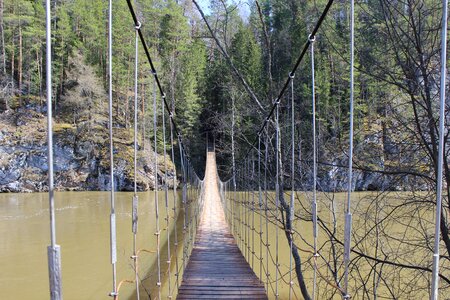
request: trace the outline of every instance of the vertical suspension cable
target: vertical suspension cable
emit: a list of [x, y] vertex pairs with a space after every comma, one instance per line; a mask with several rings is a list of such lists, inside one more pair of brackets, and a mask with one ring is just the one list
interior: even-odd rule
[[48, 168], [48, 186], [50, 225], [50, 237], [51, 245], [47, 247], [49, 275], [50, 297], [51, 300], [58, 300], [62, 299], [61, 272], [61, 257], [60, 246], [56, 244], [56, 232], [55, 215], [54, 192], [53, 155], [52, 102], [52, 56], [51, 33], [51, 9], [50, 0], [46, 0], [46, 75], [47, 109], [47, 124]]
[[294, 206], [295, 184], [295, 113], [294, 108], [295, 110], [294, 95], [294, 80], [295, 74], [291, 73], [288, 75], [291, 79], [291, 184], [290, 207], [290, 221], [289, 219], [290, 225], [289, 231], [290, 239], [290, 248], [289, 271], [289, 300], [292, 296], [293, 285], [292, 276], [292, 265], [293, 257], [292, 253], [293, 247], [293, 226], [295, 210]]
[[[242, 249], [240, 245], [241, 245], [241, 207], [240, 202], [241, 196], [241, 192], [240, 189], [236, 196], [236, 213], [237, 217], [236, 221], [237, 223], [237, 227], [238, 245], [240, 249]], [[240, 188], [240, 169], [236, 171], [237, 183], [238, 189]]]
[[278, 282], [279, 260], [279, 239], [278, 234], [279, 228], [278, 230], [279, 208], [279, 187], [280, 165], [279, 161], [281, 153], [280, 152], [280, 143], [279, 112], [279, 99], [278, 103], [276, 106], [275, 122], [276, 124], [276, 148], [275, 152], [276, 166], [276, 177], [275, 194], [276, 192], [275, 199], [275, 208], [276, 212], [275, 213], [276, 247], [276, 254], [275, 265], [276, 269], [275, 288], [275, 296], [277, 300], [279, 296], [278, 287]]
[[258, 192], [259, 214], [259, 234], [260, 244], [259, 251], [259, 261], [260, 259], [259, 266], [260, 264], [259, 277], [260, 281], [263, 282], [262, 272], [263, 268], [263, 258], [262, 254], [263, 242], [262, 215], [262, 209], [263, 205], [262, 200], [261, 177], [261, 137], [259, 133], [258, 138]]
[[173, 202], [174, 224], [174, 246], [176, 272], [175, 274], [176, 280], [176, 284], [177, 290], [179, 287], [179, 272], [178, 249], [178, 224], [177, 226], [178, 220], [178, 214], [177, 207], [178, 203], [177, 186], [177, 180], [175, 162], [174, 138], [173, 135], [173, 113], [171, 112], [169, 116], [170, 118], [169, 124], [170, 126], [170, 132], [171, 154], [171, 159], [174, 164], [175, 172], [173, 179]]
[[186, 266], [187, 261], [186, 252], [186, 245], [187, 241], [186, 237], [187, 219], [187, 173], [185, 165], [185, 160], [182, 149], [181, 138], [182, 137], [178, 136], [179, 144], [180, 160], [183, 173], [183, 179], [182, 196], [182, 200], [184, 212], [183, 217], [183, 255], [182, 259], [183, 269], [183, 273], [184, 273]]
[[351, 238], [352, 222], [351, 205], [352, 179], [353, 172], [352, 171], [353, 150], [354, 120], [353, 122], [354, 116], [354, 13], [354, 0], [350, 0], [350, 65], [350, 118], [349, 147], [348, 170], [347, 197], [345, 221], [344, 238], [344, 290], [345, 292], [344, 299], [350, 299], [348, 288], [349, 267], [350, 261]]
[[252, 229], [251, 227], [252, 233], [252, 250], [251, 248], [252, 256], [252, 270], [254, 267], [255, 247], [255, 215], [254, 217], [255, 211], [255, 200], [254, 185], [255, 165], [254, 160], [254, 156], [252, 153], [252, 173], [251, 178], [252, 186], [251, 184], [252, 202], [252, 208], [251, 206], [252, 214]]
[[446, 83], [447, 41], [447, 29], [448, 7], [448, 0], [443, 0], [443, 10], [441, 38], [441, 62], [440, 95], [439, 129], [438, 161], [436, 206], [434, 252], [433, 256], [433, 260], [431, 298], [433, 300], [437, 300], [439, 297], [439, 258], [440, 230], [442, 211], [442, 204], [443, 158], [444, 154], [445, 114], [446, 87]]
[[[132, 222], [133, 244], [133, 253], [132, 257], [134, 266], [135, 276], [135, 283], [137, 300], [140, 299], [138, 266], [137, 245], [138, 216], [138, 206], [137, 183], [137, 156], [138, 146], [137, 142], [138, 126], [138, 64], [139, 60], [138, 45], [138, 31], [140, 28], [140, 22], [135, 28], [135, 71], [134, 102], [134, 193], [132, 201]], [[136, 4], [136, 0], [134, 3]]]
[[113, 286], [113, 291], [109, 294], [116, 299], [118, 298], [116, 272], [117, 252], [116, 247], [116, 227], [115, 204], [114, 191], [115, 193], [114, 174], [114, 165], [113, 142], [113, 121], [112, 116], [113, 112], [113, 108], [112, 101], [113, 103], [112, 88], [112, 0], [109, 0], [108, 21], [108, 83], [109, 105], [109, 141], [110, 163], [110, 204], [111, 208], [110, 219], [110, 246], [112, 270], [112, 274], [113, 280], [112, 284]]
[[314, 250], [314, 262], [313, 285], [313, 289], [312, 296], [313, 300], [316, 298], [316, 291], [317, 269], [317, 255], [318, 257], [317, 248], [318, 231], [317, 224], [317, 154], [316, 119], [316, 112], [315, 89], [315, 72], [314, 51], [314, 47], [315, 37], [311, 36], [309, 37], [310, 45], [311, 60], [312, 94], [312, 119], [313, 141], [313, 190], [312, 213], [313, 228]]
[[[250, 187], [248, 181], [247, 182], [246, 186], [245, 199], [244, 203], [245, 205], [245, 218], [244, 216], [245, 224], [245, 248], [247, 261], [250, 262], [250, 230], [249, 211], [250, 207], [249, 202], [250, 197], [249, 196]], [[248, 158], [246, 161], [246, 177], [249, 178], [250, 169], [249, 165], [250, 165]]]
[[162, 121], [163, 149], [164, 174], [164, 192], [165, 200], [166, 220], [167, 242], [167, 261], [166, 261], [168, 269], [168, 278], [167, 280], [168, 286], [169, 300], [172, 296], [171, 295], [171, 269], [170, 234], [170, 226], [169, 203], [169, 198], [168, 200], [169, 193], [168, 186], [167, 171], [166, 136], [166, 129], [165, 110], [164, 99], [162, 99], [161, 104]]
[[266, 282], [267, 286], [266, 289], [268, 292], [269, 288], [270, 281], [269, 262], [269, 231], [268, 210], [269, 212], [268, 203], [267, 178], [267, 174], [268, 152], [268, 145], [269, 139], [268, 132], [268, 128], [266, 128], [265, 143], [265, 147], [264, 168], [264, 184], [265, 206], [265, 222], [266, 244]]
[[156, 230], [155, 234], [157, 241], [157, 266], [158, 270], [157, 275], [158, 299], [161, 299], [161, 274], [160, 251], [160, 235], [159, 214], [159, 210], [158, 187], [158, 165], [157, 142], [157, 106], [156, 85], [156, 81], [154, 81], [153, 92], [153, 120], [154, 142], [154, 187], [155, 209], [155, 214]]

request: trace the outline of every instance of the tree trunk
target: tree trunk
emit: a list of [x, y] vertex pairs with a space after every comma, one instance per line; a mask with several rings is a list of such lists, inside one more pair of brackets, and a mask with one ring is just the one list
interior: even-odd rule
[[[293, 238], [291, 234], [292, 226], [290, 214], [291, 212], [289, 206], [284, 198], [284, 170], [283, 161], [282, 157], [284, 152], [281, 133], [280, 126], [277, 126], [276, 130], [279, 138], [278, 144], [276, 145], [278, 154], [276, 158], [278, 161], [278, 165], [279, 169], [278, 174], [279, 186], [278, 190], [279, 208], [277, 208], [283, 213], [287, 216], [282, 220], [278, 220], [281, 222], [284, 230], [288, 245], [290, 245]], [[302, 270], [302, 262], [296, 245], [292, 242], [292, 248], [291, 250], [295, 265], [295, 269], [299, 286], [303, 297], [306, 300], [311, 300], [304, 278]]]
[[141, 86], [141, 95], [142, 93], [141, 100], [141, 115], [142, 115], [141, 119], [141, 123], [142, 141], [143, 149], [145, 152], [145, 98], [145, 92], [146, 92], [144, 83], [142, 83]]
[[5, 44], [4, 31], [3, 20], [4, 4], [4, 0], [0, 0], [0, 26], [1, 38], [1, 46], [2, 64], [3, 73], [6, 74], [6, 55]]
[[12, 87], [11, 89], [12, 93], [11, 93], [14, 97], [15, 93], [14, 75], [15, 71], [15, 51], [14, 34], [14, 30], [12, 30], [12, 34], [11, 38], [12, 44], [11, 61], [11, 81]]
[[18, 69], [18, 83], [19, 101], [19, 105], [22, 106], [22, 97], [21, 99], [22, 92], [21, 94], [22, 86], [22, 81], [23, 71], [22, 73], [23, 65], [23, 59], [22, 31], [20, 23], [20, 20], [19, 22], [19, 50]]

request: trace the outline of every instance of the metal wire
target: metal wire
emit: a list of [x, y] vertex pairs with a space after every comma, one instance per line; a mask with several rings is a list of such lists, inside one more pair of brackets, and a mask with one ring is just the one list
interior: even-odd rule
[[[264, 130], [267, 126], [270, 119], [275, 112], [276, 107], [280, 104], [281, 100], [289, 85], [291, 79], [288, 75], [288, 77], [277, 97], [273, 103], [269, 113], [264, 120], [257, 134], [258, 137]], [[328, 1], [324, 9], [312, 31], [310, 35], [312, 37], [314, 37], [321, 26], [331, 7], [335, 0], [328, 0]], [[295, 74], [307, 51], [310, 45], [310, 40], [308, 39], [303, 48], [290, 74]], [[257, 136], [249, 147], [244, 157], [244, 158], [248, 156], [253, 148], [254, 148], [257, 142]]]
[[[138, 31], [136, 31], [140, 28], [136, 26], [135, 35], [135, 72], [134, 101], [134, 193], [132, 201], [132, 221], [133, 243], [133, 253], [132, 257], [134, 265], [135, 275], [135, 283], [137, 300], [140, 299], [138, 266], [137, 245], [138, 216], [138, 206], [137, 183], [137, 159], [138, 143], [137, 139], [138, 129], [138, 68], [139, 58]], [[136, 6], [136, 0], [135, 3]]]
[[169, 197], [168, 185], [167, 172], [168, 172], [167, 168], [166, 139], [166, 129], [165, 112], [164, 101], [160, 101], [162, 102], [162, 108], [161, 112], [162, 118], [162, 126], [163, 146], [163, 150], [164, 172], [164, 190], [165, 200], [166, 220], [167, 242], [167, 256], [168, 278], [167, 280], [168, 284], [168, 288], [169, 298], [171, 298], [172, 287], [171, 284], [171, 253], [170, 248], [171, 250], [170, 243], [170, 223], [169, 206], [169, 202], [168, 195]]
[[[275, 221], [278, 222], [279, 218], [279, 187], [280, 165], [279, 161], [280, 157], [280, 146], [281, 148], [280, 139], [279, 114], [279, 107], [277, 104], [276, 109], [275, 117], [276, 135], [276, 148], [275, 152], [276, 166], [276, 177], [275, 194], [276, 192], [275, 201], [276, 217]], [[278, 223], [275, 227], [276, 243], [276, 253], [275, 266], [278, 271], [279, 265], [279, 246]], [[275, 297], [277, 300], [279, 296], [278, 285], [278, 272], [276, 272], [275, 285]]]
[[58, 300], [62, 299], [61, 272], [61, 259], [60, 246], [56, 244], [55, 204], [54, 197], [54, 181], [53, 158], [53, 133], [52, 110], [52, 55], [51, 32], [51, 7], [50, 0], [46, 0], [46, 81], [47, 103], [47, 144], [48, 184], [49, 209], [50, 225], [50, 239], [51, 245], [47, 247], [49, 275], [50, 297], [51, 300]]
[[260, 248], [259, 246], [260, 251], [259, 255], [260, 261], [260, 270], [259, 277], [261, 282], [263, 282], [262, 276], [263, 262], [262, 252], [263, 246], [263, 236], [262, 222], [263, 224], [262, 217], [263, 213], [262, 212], [263, 202], [262, 198], [261, 177], [261, 138], [259, 135], [258, 140], [258, 187], [259, 219], [259, 228]]
[[439, 296], [439, 257], [440, 231], [442, 211], [442, 202], [443, 168], [444, 145], [445, 125], [445, 111], [446, 89], [446, 81], [447, 45], [447, 30], [448, 8], [448, 0], [443, 0], [443, 13], [442, 20], [441, 43], [441, 62], [440, 95], [439, 131], [438, 160], [437, 183], [435, 230], [434, 250], [433, 259], [433, 270], [432, 277], [431, 298], [433, 300], [437, 300]]
[[344, 290], [345, 292], [344, 299], [349, 299], [350, 297], [348, 289], [348, 283], [350, 258], [352, 221], [351, 207], [352, 177], [353, 173], [352, 168], [353, 153], [354, 117], [354, 0], [350, 0], [350, 65], [350, 108], [349, 115], [350, 113], [349, 146], [348, 172], [347, 195], [347, 200], [345, 221], [344, 244]]
[[[179, 274], [178, 269], [179, 271], [178, 250], [178, 224], [177, 226], [178, 214], [177, 207], [178, 201], [177, 188], [177, 184], [176, 167], [175, 169], [175, 173], [173, 179], [173, 202], [174, 224], [175, 222], [174, 231], [174, 242], [175, 250], [174, 248], [175, 257], [175, 261], [176, 271], [175, 275], [176, 279], [176, 284], [177, 290], [179, 287]], [[174, 145], [173, 128], [171, 120], [169, 123], [170, 127], [170, 134], [171, 150], [171, 154], [172, 162], [175, 163], [175, 154]], [[172, 120], [173, 116], [172, 113], [171, 115], [170, 113], [170, 117]]]
[[289, 229], [290, 241], [290, 248], [289, 271], [289, 299], [293, 298], [292, 297], [293, 284], [292, 277], [292, 267], [293, 257], [292, 253], [293, 247], [293, 227], [295, 208], [294, 209], [295, 181], [295, 115], [294, 82], [294, 74], [290, 74], [291, 80], [291, 167], [291, 184], [290, 207], [290, 213], [289, 215], [290, 219], [289, 221], [291, 225]]
[[117, 286], [116, 264], [117, 260], [116, 239], [116, 227], [115, 204], [114, 191], [115, 193], [114, 174], [114, 165], [113, 142], [113, 121], [112, 117], [113, 111], [112, 80], [112, 0], [109, 0], [108, 21], [108, 83], [109, 105], [109, 141], [110, 163], [110, 204], [111, 208], [110, 219], [110, 246], [112, 270], [112, 274], [113, 280], [112, 284], [113, 291], [109, 294], [116, 299], [118, 295]]
[[264, 173], [264, 186], [265, 208], [265, 220], [266, 244], [265, 242], [266, 248], [266, 271], [267, 269], [266, 278], [266, 290], [270, 289], [269, 288], [270, 277], [269, 268], [269, 244], [268, 215], [268, 202], [267, 181], [267, 175], [268, 153], [268, 139], [269, 141], [268, 133], [268, 129], [266, 129], [265, 140], [265, 149], [264, 166], [265, 164]]
[[157, 114], [158, 116], [157, 110], [156, 81], [154, 81], [153, 92], [153, 114], [154, 152], [154, 187], [155, 209], [155, 214], [156, 230], [155, 234], [157, 241], [157, 266], [158, 270], [157, 275], [158, 299], [161, 299], [161, 273], [160, 250], [160, 231], [159, 216], [158, 181], [158, 165], [157, 142]]
[[[309, 40], [310, 40], [311, 65], [312, 87], [312, 119], [313, 141], [313, 190], [312, 213], [313, 227], [314, 249], [314, 260], [316, 259], [317, 253], [317, 238], [318, 233], [317, 222], [317, 148], [316, 125], [316, 112], [315, 89], [315, 76], [314, 53], [314, 45], [315, 37], [310, 36]], [[317, 268], [317, 264], [314, 264], [313, 283], [313, 289], [312, 296], [314, 300], [316, 296], [316, 286]]]
[[251, 187], [252, 201], [251, 207], [252, 215], [252, 229], [251, 227], [252, 233], [252, 244], [251, 248], [252, 256], [252, 269], [254, 268], [255, 248], [255, 203], [254, 184], [254, 176], [255, 171], [254, 158], [252, 154], [252, 170], [251, 177], [252, 183]]

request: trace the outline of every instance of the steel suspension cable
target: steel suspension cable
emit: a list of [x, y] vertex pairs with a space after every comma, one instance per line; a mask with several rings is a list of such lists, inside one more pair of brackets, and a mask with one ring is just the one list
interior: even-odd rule
[[313, 241], [314, 253], [313, 257], [314, 261], [313, 286], [312, 296], [314, 300], [316, 296], [317, 265], [316, 261], [318, 253], [317, 252], [318, 226], [317, 228], [317, 148], [316, 125], [316, 111], [315, 88], [315, 76], [314, 53], [314, 47], [315, 37], [309, 36], [310, 42], [311, 63], [312, 97], [312, 119], [313, 141], [313, 190], [312, 211], [313, 231], [313, 235], [314, 243]]
[[252, 217], [252, 229], [251, 227], [252, 233], [252, 250], [251, 248], [252, 256], [252, 270], [254, 267], [255, 247], [255, 202], [254, 185], [254, 181], [255, 169], [254, 158], [252, 154], [252, 164], [251, 183], [252, 181], [251, 187], [252, 201], [251, 205]]
[[[179, 287], [179, 274], [178, 269], [179, 271], [178, 250], [178, 224], [177, 226], [178, 221], [177, 206], [178, 204], [177, 185], [176, 167], [174, 166], [175, 167], [175, 171], [173, 179], [173, 203], [174, 225], [174, 242], [175, 250], [174, 248], [175, 257], [175, 261], [176, 271], [175, 275], [176, 279], [176, 284], [177, 290]], [[172, 122], [169, 122], [170, 128], [170, 132], [171, 154], [171, 158], [173, 163], [175, 164], [175, 155], [174, 144], [173, 127]], [[169, 116], [172, 117], [172, 115]]]
[[448, 0], [443, 0], [443, 10], [441, 36], [441, 56], [440, 101], [439, 124], [439, 134], [438, 157], [437, 188], [436, 202], [435, 231], [433, 262], [432, 284], [431, 291], [431, 300], [437, 300], [439, 297], [439, 260], [440, 254], [439, 255], [440, 234], [441, 236], [440, 230], [442, 214], [442, 198], [443, 176], [443, 167], [445, 122], [445, 112], [446, 90], [446, 80], [447, 46], [447, 30], [448, 8]]
[[156, 230], [155, 234], [157, 242], [157, 279], [158, 295], [158, 299], [161, 299], [161, 273], [160, 250], [160, 235], [159, 212], [159, 208], [158, 185], [158, 170], [157, 137], [157, 106], [156, 85], [156, 81], [155, 79], [153, 89], [153, 122], [154, 144], [154, 188], [155, 210], [155, 214]]
[[290, 73], [291, 81], [291, 167], [291, 184], [290, 207], [289, 220], [290, 224], [290, 228], [288, 228], [290, 237], [290, 248], [289, 271], [289, 300], [292, 296], [293, 285], [292, 276], [292, 267], [293, 257], [292, 253], [293, 247], [293, 226], [295, 210], [294, 206], [295, 196], [295, 113], [294, 84], [294, 80], [295, 74]]
[[138, 126], [138, 64], [139, 60], [138, 29], [140, 28], [140, 24], [135, 27], [135, 74], [134, 81], [135, 79], [134, 94], [134, 193], [132, 201], [132, 222], [133, 244], [133, 253], [132, 257], [134, 266], [135, 276], [135, 283], [137, 300], [140, 299], [138, 266], [137, 245], [138, 216], [138, 206], [137, 183], [137, 156], [138, 146], [137, 142]]
[[115, 193], [114, 174], [114, 165], [113, 142], [113, 121], [112, 117], [113, 111], [112, 79], [112, 0], [109, 0], [108, 21], [108, 84], [109, 106], [109, 141], [110, 163], [110, 204], [111, 208], [110, 219], [110, 249], [112, 269], [113, 284], [113, 291], [109, 294], [116, 299], [118, 298], [116, 267], [117, 258], [116, 241], [116, 225], [115, 204], [114, 191]]
[[[158, 88], [158, 90], [164, 102], [165, 107], [170, 116], [171, 124], [172, 122], [173, 129], [178, 138], [181, 147], [181, 151], [185, 154], [186, 158], [186, 164], [192, 165], [189, 159], [187, 154], [187, 150], [183, 142], [182, 136], [174, 119], [174, 112], [170, 108], [167, 101], [166, 96], [157, 72], [150, 54], [150, 52], [144, 37], [141, 26], [131, 2], [131, 0], [127, 0], [127, 4], [134, 23], [136, 27], [140, 27], [137, 30], [141, 44], [144, 50], [146, 57], [151, 69], [151, 72]], [[198, 177], [197, 173], [194, 172], [196, 177]]]
[[164, 175], [164, 190], [165, 202], [166, 218], [167, 244], [167, 255], [168, 279], [168, 288], [169, 298], [171, 298], [172, 287], [171, 284], [171, 255], [170, 248], [171, 250], [170, 243], [170, 225], [169, 202], [169, 198], [168, 200], [169, 194], [168, 186], [167, 169], [167, 157], [166, 150], [167, 152], [166, 143], [166, 128], [165, 111], [164, 102], [162, 101], [162, 108], [161, 112], [162, 116], [162, 125], [163, 147], [163, 153]]
[[347, 197], [345, 221], [344, 238], [344, 287], [345, 295], [343, 295], [344, 299], [350, 299], [348, 288], [351, 245], [352, 217], [351, 208], [351, 196], [353, 187], [352, 180], [353, 171], [352, 169], [353, 161], [354, 117], [354, 13], [354, 0], [350, 0], [350, 66], [350, 116], [349, 147], [348, 170]]
[[265, 205], [265, 221], [266, 243], [266, 279], [267, 285], [266, 290], [270, 289], [269, 288], [270, 281], [269, 262], [269, 238], [268, 209], [269, 211], [268, 204], [267, 179], [267, 175], [268, 153], [268, 138], [269, 140], [268, 133], [268, 128], [266, 128], [265, 137], [265, 149], [264, 166], [265, 164], [264, 173], [264, 183]]
[[233, 170], [232, 175], [233, 189], [234, 193], [233, 194], [232, 211], [232, 215], [233, 215], [231, 227], [232, 228], [234, 233], [236, 233], [235, 215], [236, 205], [236, 174], [235, 153], [234, 135], [235, 119], [235, 100], [233, 96], [232, 98], [232, 117], [231, 132], [231, 136], [232, 158], [232, 166]]
[[[248, 181], [246, 185], [245, 183], [245, 194], [244, 203], [245, 213], [244, 217], [245, 223], [245, 249], [247, 261], [250, 262], [250, 229], [249, 212], [250, 208], [249, 201], [250, 197], [249, 193], [250, 189], [248, 183]], [[245, 172], [246, 178], [249, 178], [250, 172], [250, 163], [248, 158], [246, 161], [246, 170]]]
[[56, 231], [55, 212], [54, 189], [53, 153], [53, 133], [52, 110], [52, 55], [51, 32], [51, 7], [50, 0], [46, 0], [46, 81], [47, 103], [47, 143], [48, 183], [49, 211], [50, 223], [50, 240], [51, 244], [47, 248], [49, 275], [50, 297], [51, 300], [58, 300], [62, 299], [61, 272], [61, 254], [60, 245], [56, 245]]
[[180, 158], [181, 166], [183, 173], [182, 201], [184, 210], [183, 219], [183, 256], [182, 258], [183, 272], [184, 273], [186, 266], [187, 261], [186, 248], [186, 243], [187, 213], [188, 213], [187, 208], [187, 173], [185, 165], [185, 159], [183, 153], [181, 144], [179, 139], [179, 144]]
[[258, 188], [259, 210], [259, 231], [260, 245], [259, 250], [260, 268], [259, 277], [261, 282], [263, 282], [262, 272], [263, 266], [263, 257], [262, 253], [263, 245], [263, 230], [262, 228], [263, 224], [262, 217], [263, 213], [262, 210], [263, 206], [261, 182], [261, 138], [262, 137], [258, 136]]
[[275, 152], [276, 166], [276, 175], [275, 194], [276, 192], [275, 199], [275, 211], [276, 209], [275, 218], [275, 225], [276, 234], [275, 232], [276, 240], [276, 255], [275, 264], [276, 270], [275, 287], [276, 291], [275, 296], [277, 300], [279, 295], [278, 290], [278, 280], [279, 258], [279, 239], [278, 235], [279, 227], [277, 223], [279, 219], [279, 188], [280, 164], [279, 159], [281, 159], [280, 154], [281, 156], [280, 150], [281, 144], [280, 146], [280, 142], [279, 111], [279, 107], [280, 106], [276, 105], [275, 121], [276, 133], [276, 148]]
[[[264, 120], [258, 132], [257, 137], [261, 134], [267, 126], [270, 119], [275, 112], [276, 109], [279, 105], [283, 96], [287, 89], [292, 78], [289, 75], [288, 77], [279, 93], [277, 97], [274, 101], [268, 114]], [[331, 7], [335, 0], [328, 0], [328, 1], [324, 9], [312, 31], [309, 36], [314, 37], [320, 28]], [[302, 50], [293, 68], [289, 74], [295, 74], [306, 53], [309, 48], [311, 42], [309, 37], [304, 45]], [[248, 156], [251, 150], [255, 148], [258, 138], [256, 137], [250, 145], [244, 157]]]

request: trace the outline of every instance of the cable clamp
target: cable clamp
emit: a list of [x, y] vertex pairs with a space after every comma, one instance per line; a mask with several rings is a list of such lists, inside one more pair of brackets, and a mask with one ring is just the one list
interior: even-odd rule
[[352, 297], [348, 294], [347, 294], [343, 296], [343, 299], [349, 299]]
[[118, 292], [111, 292], [107, 295], [111, 297], [115, 297], [119, 295]]
[[289, 78], [292, 79], [296, 78], [295, 77], [295, 73], [291, 72], [289, 74]]
[[156, 285], [159, 287], [161, 287], [161, 282], [157, 282]]
[[140, 30], [142, 25], [140, 21], [137, 21], [136, 26], [135, 24], [135, 29], [138, 30]]
[[313, 43], [314, 42], [316, 41], [316, 37], [311, 35], [311, 33], [308, 37], [309, 42]]
[[313, 257], [320, 257], [320, 254], [317, 252], [313, 254]]
[[163, 100], [164, 99], [166, 98], [166, 94], [164, 92], [162, 95]]
[[133, 255], [129, 257], [132, 259], [135, 260], [139, 257], [137, 255]]
[[174, 116], [172, 111], [170, 111], [169, 116], [171, 118], [175, 117]]

